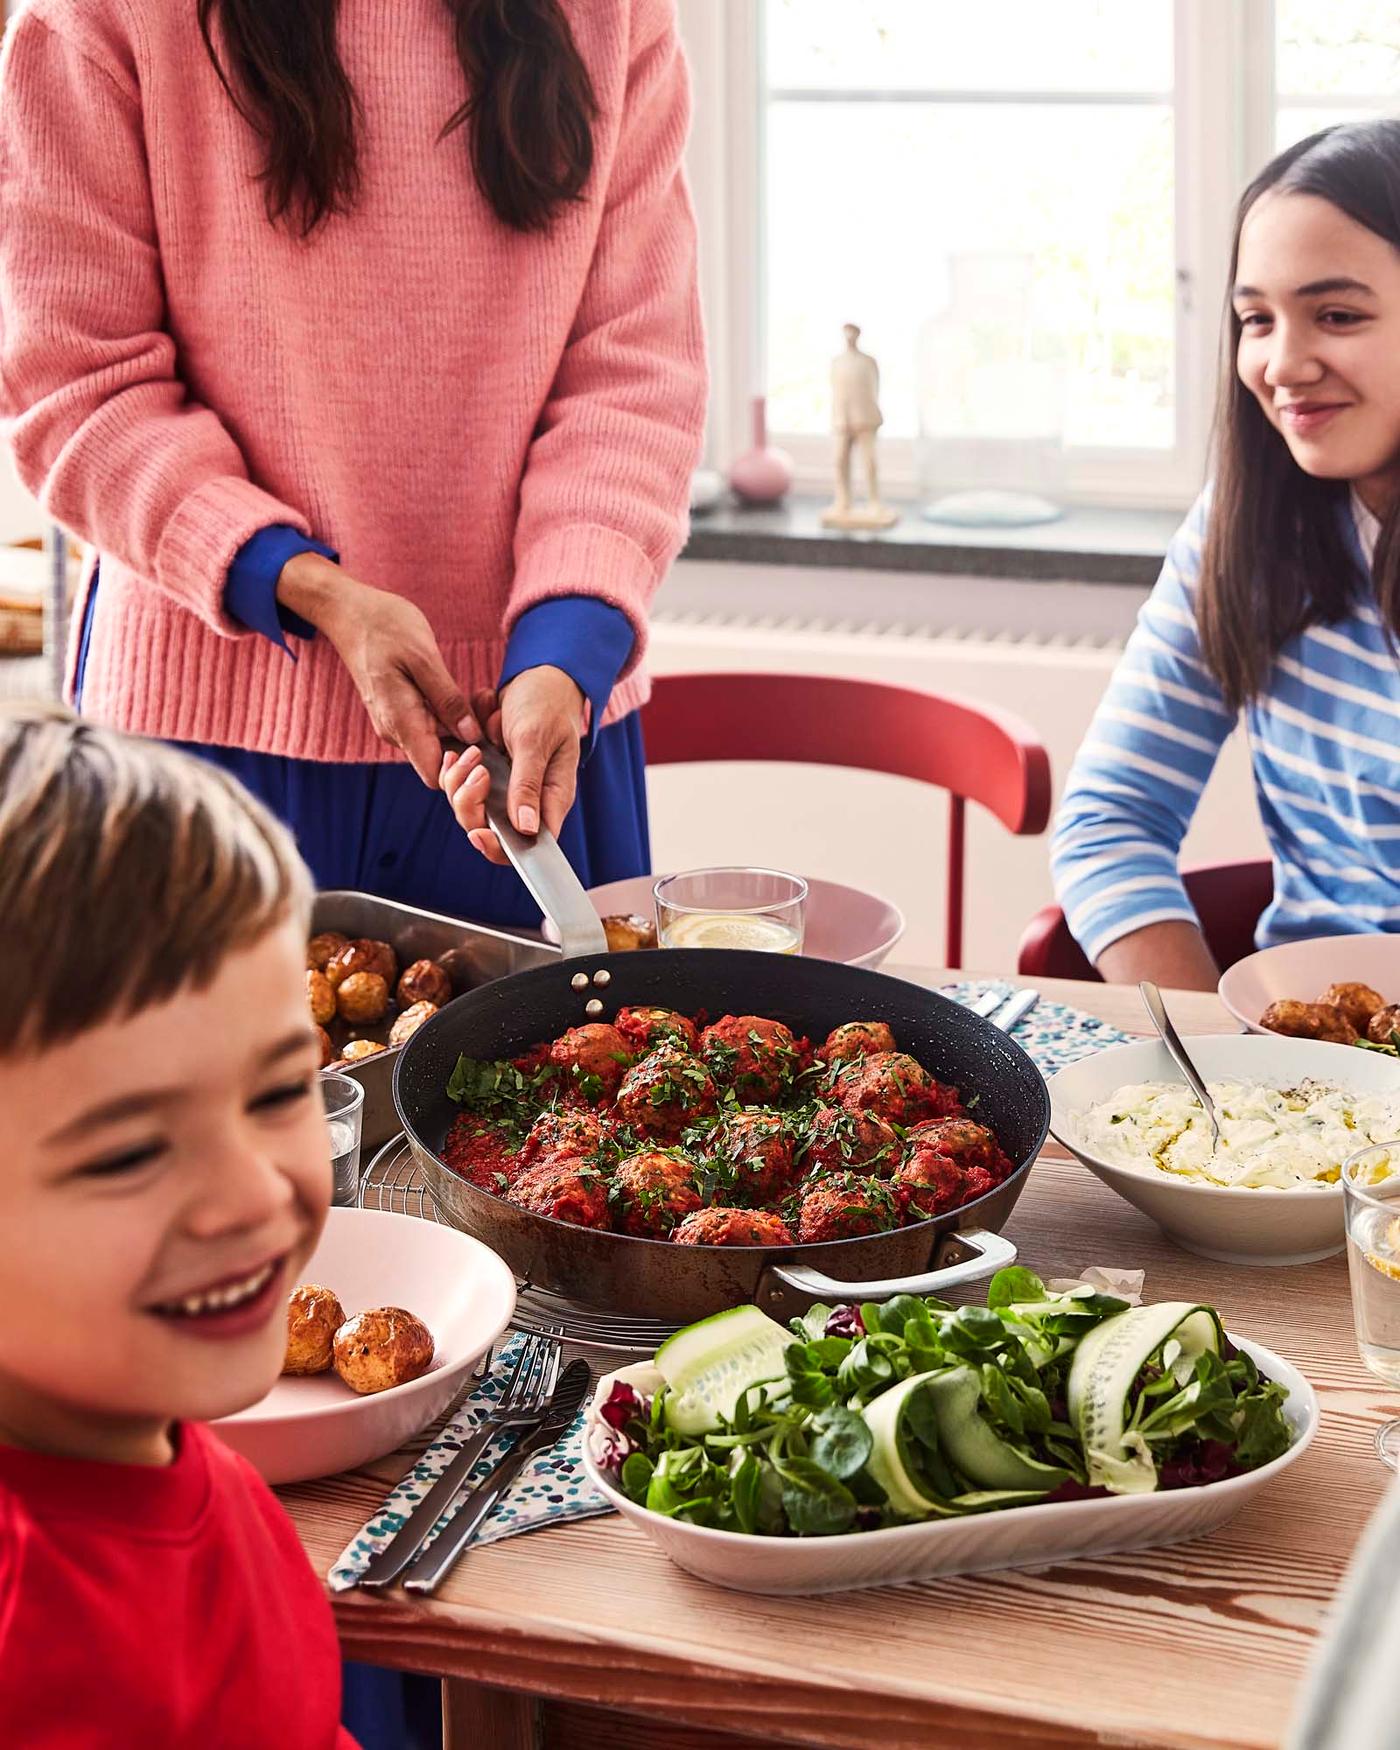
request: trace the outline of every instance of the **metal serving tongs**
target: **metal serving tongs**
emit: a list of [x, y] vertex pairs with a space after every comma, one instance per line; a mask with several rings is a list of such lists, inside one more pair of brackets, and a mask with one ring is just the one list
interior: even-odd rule
[[[608, 952], [607, 939], [600, 918], [554, 836], [542, 825], [534, 837], [523, 835], [511, 824], [507, 811], [507, 794], [512, 765], [506, 752], [485, 739], [477, 744], [490, 780], [485, 816], [508, 858], [536, 902], [557, 927], [564, 959]], [[462, 752], [463, 743], [444, 737], [443, 748], [454, 753]]]
[[1168, 1014], [1159, 988], [1151, 981], [1141, 981], [1138, 988], [1151, 1019], [1169, 1053], [1197, 1098], [1211, 1126], [1213, 1138], [1212, 1154], [1223, 1145], [1216, 1106], [1204, 1081], [1187, 1051]]

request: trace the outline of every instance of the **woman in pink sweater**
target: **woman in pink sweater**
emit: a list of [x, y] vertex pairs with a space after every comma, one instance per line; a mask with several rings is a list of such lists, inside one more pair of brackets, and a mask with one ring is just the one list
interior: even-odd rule
[[[649, 866], [638, 708], [649, 601], [681, 543], [706, 396], [691, 211], [680, 167], [689, 109], [670, 0], [29, 0], [11, 24], [0, 73], [0, 406], [21, 479], [93, 552], [73, 642], [70, 683], [85, 712], [189, 746], [234, 771], [293, 825], [321, 886], [356, 886], [505, 922], [538, 916], [514, 875], [470, 855], [440, 794], [439, 735], [494, 726], [518, 764], [510, 811], [523, 830], [554, 826], [585, 881], [609, 880]], [[499, 860], [492, 834], [471, 839]]]

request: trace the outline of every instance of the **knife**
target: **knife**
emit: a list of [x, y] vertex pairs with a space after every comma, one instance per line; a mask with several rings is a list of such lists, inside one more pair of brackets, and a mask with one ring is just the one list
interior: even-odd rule
[[461, 1508], [429, 1548], [418, 1554], [403, 1578], [404, 1590], [418, 1594], [431, 1594], [498, 1503], [527, 1460], [554, 1445], [571, 1426], [593, 1381], [588, 1362], [578, 1359], [570, 1363], [534, 1431], [526, 1432], [482, 1483], [464, 1498]]

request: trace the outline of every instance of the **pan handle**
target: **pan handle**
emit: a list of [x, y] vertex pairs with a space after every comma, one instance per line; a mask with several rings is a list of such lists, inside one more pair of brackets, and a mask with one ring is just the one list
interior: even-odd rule
[[[512, 765], [506, 753], [485, 739], [477, 744], [490, 779], [490, 790], [486, 804], [486, 817], [510, 862], [536, 902], [557, 927], [564, 959], [608, 952], [606, 935], [597, 913], [554, 836], [542, 824], [534, 838], [519, 833], [510, 822], [505, 804]], [[461, 751], [462, 744], [443, 737], [444, 746], [450, 751]]]
[[759, 1287], [758, 1301], [769, 1308], [799, 1296], [804, 1307], [815, 1300], [857, 1301], [887, 1299], [897, 1294], [940, 1295], [945, 1289], [984, 1279], [1016, 1261], [1017, 1247], [998, 1233], [972, 1228], [945, 1237], [937, 1249], [936, 1258], [950, 1242], [971, 1250], [973, 1255], [913, 1277], [859, 1282], [833, 1278], [809, 1266], [777, 1264], [769, 1266]]

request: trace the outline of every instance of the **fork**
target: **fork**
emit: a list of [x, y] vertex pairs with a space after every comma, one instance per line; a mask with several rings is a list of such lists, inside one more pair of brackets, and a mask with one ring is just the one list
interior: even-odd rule
[[498, 1406], [466, 1440], [384, 1549], [375, 1555], [358, 1584], [374, 1588], [390, 1585], [421, 1550], [435, 1526], [464, 1484], [487, 1446], [500, 1434], [535, 1421], [552, 1392], [558, 1376], [561, 1352], [558, 1329], [548, 1335], [531, 1335], [526, 1339]]
[[1012, 992], [1004, 997], [994, 990], [985, 993], [968, 1004], [971, 1011], [1009, 1034], [1039, 1002], [1039, 993], [1028, 987]]

